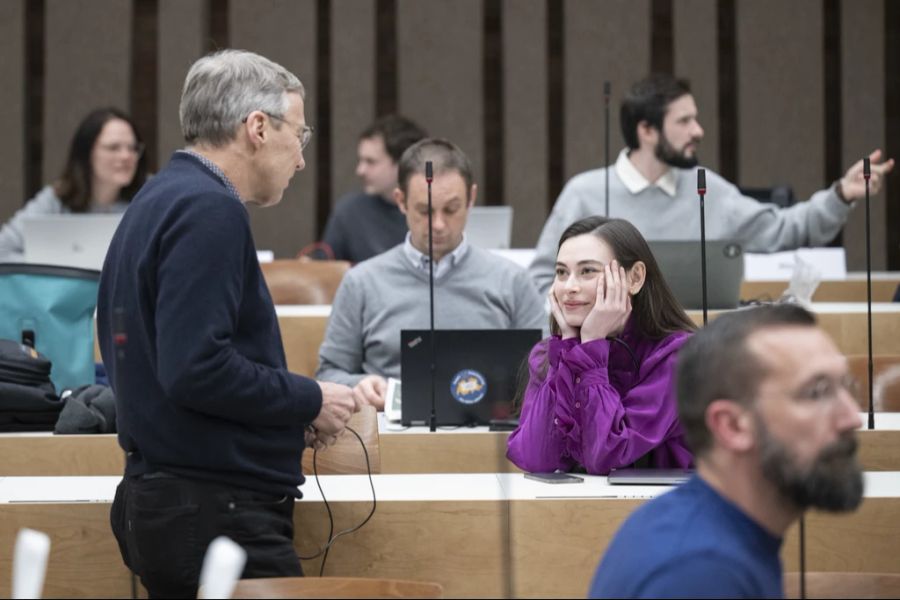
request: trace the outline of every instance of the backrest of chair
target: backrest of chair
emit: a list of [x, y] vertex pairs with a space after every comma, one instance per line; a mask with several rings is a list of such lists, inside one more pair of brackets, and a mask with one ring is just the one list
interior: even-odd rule
[[[900, 355], [892, 354], [874, 355], [873, 360], [875, 410], [885, 412], [900, 412]], [[868, 410], [868, 355], [847, 355], [849, 371], [859, 381], [861, 389], [858, 400], [863, 411]]]
[[346, 261], [326, 261], [292, 260], [278, 260], [260, 264], [273, 301], [276, 305], [293, 304], [331, 304], [344, 274], [352, 264]]
[[442, 598], [444, 589], [438, 583], [390, 579], [339, 577], [290, 577], [286, 578], [245, 579], [238, 581], [231, 598], [240, 599], [277, 598]]
[[[345, 431], [338, 439], [335, 444], [324, 450], [319, 451], [316, 456], [316, 466], [319, 474], [364, 474], [368, 472], [365, 455], [356, 436], [351, 431]], [[369, 466], [373, 475], [381, 472], [379, 437], [376, 410], [373, 406], [365, 406], [353, 416], [348, 424], [362, 439], [368, 454]], [[302, 468], [305, 475], [313, 475], [313, 451], [309, 448], [303, 455]]]
[[[839, 572], [806, 572], [805, 577], [806, 597], [826, 599], [833, 598], [900, 598], [900, 574], [887, 573]], [[785, 573], [784, 582], [785, 598], [800, 598], [800, 585], [799, 572]]]

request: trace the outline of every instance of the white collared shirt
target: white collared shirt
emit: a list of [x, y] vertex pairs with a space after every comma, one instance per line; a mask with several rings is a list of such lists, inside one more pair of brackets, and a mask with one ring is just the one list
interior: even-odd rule
[[[461, 261], [468, 249], [468, 245], [464, 233], [462, 240], [458, 246], [450, 253], [435, 263], [434, 272], [435, 281], [445, 275]], [[404, 246], [404, 253], [415, 269], [419, 270], [427, 274], [429, 270], [429, 258], [413, 246], [411, 242], [411, 234], [408, 232], [405, 239]]]
[[674, 168], [670, 168], [654, 183], [650, 183], [637, 169], [628, 157], [628, 147], [620, 152], [615, 164], [616, 173], [621, 181], [631, 194], [637, 194], [649, 187], [654, 185], [669, 196], [673, 198], [676, 197], [678, 176]]

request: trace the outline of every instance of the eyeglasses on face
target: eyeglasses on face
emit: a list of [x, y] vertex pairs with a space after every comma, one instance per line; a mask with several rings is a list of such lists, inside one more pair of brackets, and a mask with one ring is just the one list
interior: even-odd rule
[[110, 144], [102, 144], [98, 145], [98, 148], [103, 151], [109, 153], [116, 154], [120, 152], [125, 151], [138, 157], [142, 155], [145, 149], [145, 145], [141, 143], [132, 144], [118, 143], [114, 143]]
[[[315, 130], [314, 127], [308, 125], [304, 125], [302, 131], [296, 135], [301, 146], [301, 150], [305, 150], [309, 144]], [[273, 120], [281, 122], [296, 130], [296, 126], [284, 118], [265, 111], [259, 111], [262, 112]], [[242, 119], [242, 123], [246, 123], [249, 115]]]

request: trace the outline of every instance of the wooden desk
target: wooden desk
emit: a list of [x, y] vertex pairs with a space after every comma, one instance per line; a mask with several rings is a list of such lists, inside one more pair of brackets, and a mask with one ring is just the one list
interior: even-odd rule
[[[864, 272], [850, 272], [843, 280], [822, 280], [813, 296], [813, 302], [866, 302], [866, 276]], [[743, 281], [741, 287], [740, 298], [744, 300], [758, 299], [769, 300], [777, 300], [788, 286], [789, 281]], [[872, 277], [872, 288], [873, 302], [891, 302], [894, 294], [900, 282], [900, 272], [873, 272]]]
[[[322, 342], [331, 308], [328, 304], [312, 306], [280, 306], [276, 307], [289, 369], [294, 372], [313, 377], [318, 364], [318, 349]], [[837, 303], [815, 303], [813, 308], [823, 329], [833, 337], [839, 348], [844, 354], [865, 354], [867, 350], [866, 331], [866, 303]], [[873, 349], [876, 354], [900, 354], [900, 304], [886, 302], [873, 304]], [[696, 324], [702, 324], [702, 311], [687, 311]], [[712, 318], [725, 311], [710, 311]], [[98, 349], [95, 353], [96, 360], [101, 360]]]
[[[508, 432], [489, 432], [486, 427], [442, 430], [432, 433], [424, 427], [408, 428], [400, 431], [392, 430], [379, 414], [379, 439], [383, 474], [440, 473], [475, 473], [520, 472], [505, 456]], [[0, 476], [120, 476], [124, 469], [124, 456], [117, 443], [115, 435], [84, 435], [58, 436], [48, 433], [0, 433]], [[859, 433], [859, 459], [864, 468], [870, 471], [900, 471], [900, 413], [876, 413], [876, 431], [862, 429]]]
[[[461, 474], [453, 475], [383, 475], [374, 477], [379, 507], [369, 524], [333, 545], [325, 571], [327, 575], [414, 578], [442, 583], [447, 597], [583, 597], [601, 555], [621, 523], [637, 506], [669, 488], [641, 486], [609, 487], [605, 477], [587, 477], [584, 484], [559, 487], [530, 481], [517, 474]], [[24, 525], [47, 532], [52, 541], [45, 597], [127, 597], [131, 584], [108, 526], [108, 512], [118, 478], [5, 478], [0, 481], [0, 546], [12, 548], [17, 530]], [[857, 513], [839, 516], [814, 513], [807, 517], [807, 569], [900, 572], [900, 472], [866, 474], [866, 501]], [[371, 509], [371, 494], [366, 476], [324, 476], [320, 479], [340, 530], [361, 522]], [[323, 503], [314, 486], [307, 486], [307, 498], [297, 503], [295, 515], [297, 552], [311, 555], [326, 537], [328, 524]], [[782, 553], [786, 570], [797, 570], [796, 527], [789, 533]], [[0, 554], [0, 589], [9, 589], [11, 554]], [[306, 573], [318, 573], [318, 561], [304, 562]]]

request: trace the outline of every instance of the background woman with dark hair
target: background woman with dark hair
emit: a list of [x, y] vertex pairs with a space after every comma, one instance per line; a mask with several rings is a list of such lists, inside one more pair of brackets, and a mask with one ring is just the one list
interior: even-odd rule
[[80, 123], [71, 142], [67, 162], [62, 175], [54, 184], [45, 187], [21, 209], [0, 230], [0, 261], [8, 262], [21, 261], [24, 253], [23, 222], [29, 216], [74, 213], [110, 213], [123, 212], [131, 199], [146, 179], [146, 167], [140, 135], [129, 117], [116, 108], [103, 108], [92, 111]]
[[509, 436], [507, 456], [522, 469], [533, 472], [584, 470], [592, 474], [607, 474], [610, 470], [636, 464], [658, 467], [687, 467], [693, 462], [677, 418], [674, 378], [677, 351], [695, 328], [665, 282], [649, 246], [635, 227], [625, 220], [591, 216], [568, 227], [559, 241], [555, 276], [550, 292], [552, 337], [537, 343], [529, 358], [529, 382], [525, 390], [519, 427]]

